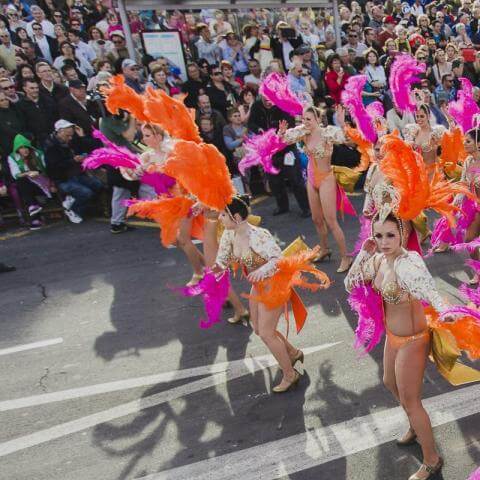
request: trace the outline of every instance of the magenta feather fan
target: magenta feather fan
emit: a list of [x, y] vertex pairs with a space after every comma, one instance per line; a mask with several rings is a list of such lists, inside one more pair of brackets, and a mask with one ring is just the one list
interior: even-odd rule
[[473, 87], [470, 81], [466, 78], [460, 78], [462, 89], [457, 92], [457, 100], [449, 103], [448, 108], [449, 113], [460, 127], [464, 133], [473, 128], [474, 124], [474, 119], [476, 115], [480, 114], [480, 108], [475, 101], [473, 97]]
[[238, 167], [242, 175], [245, 175], [246, 170], [254, 166], [259, 165], [263, 168], [266, 173], [277, 175], [280, 171], [272, 164], [272, 159], [275, 154], [286, 148], [287, 144], [277, 135], [276, 131], [272, 128], [263, 133], [259, 134], [247, 139], [244, 144], [246, 154], [239, 163]]
[[414, 112], [417, 106], [411, 96], [411, 88], [413, 84], [419, 82], [419, 78], [418, 75], [425, 72], [426, 68], [425, 64], [418, 64], [416, 59], [409, 54], [401, 54], [396, 57], [391, 68], [389, 80], [393, 101], [398, 110], [402, 112]]
[[205, 329], [209, 328], [220, 321], [220, 317], [223, 305], [227, 299], [230, 286], [230, 280], [228, 271], [223, 272], [218, 278], [211, 270], [207, 270], [197, 285], [175, 289], [187, 297], [201, 296], [203, 301], [207, 318], [200, 320], [200, 328]]
[[385, 331], [383, 315], [383, 307], [381, 295], [372, 288], [371, 284], [355, 286], [351, 292], [348, 299], [350, 306], [358, 316], [358, 322], [355, 334], [356, 339], [354, 345], [356, 349], [364, 349], [366, 353], [370, 352], [381, 340]]
[[303, 114], [303, 106], [297, 96], [293, 93], [288, 84], [288, 80], [286, 76], [276, 72], [272, 72], [263, 80], [260, 86], [259, 93], [270, 101], [281, 110], [293, 116], [298, 116]]
[[362, 92], [367, 81], [367, 75], [356, 75], [348, 78], [345, 88], [341, 95], [342, 102], [348, 110], [358, 129], [364, 138], [371, 143], [375, 143], [377, 139], [377, 134], [373, 119], [363, 104], [362, 97]]

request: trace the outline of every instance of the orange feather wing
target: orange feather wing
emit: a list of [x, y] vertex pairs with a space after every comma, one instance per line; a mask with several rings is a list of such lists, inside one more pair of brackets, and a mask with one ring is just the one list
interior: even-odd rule
[[363, 137], [357, 129], [347, 126], [346, 127], [346, 132], [348, 136], [356, 145], [359, 152], [361, 156], [360, 160], [360, 164], [354, 168], [354, 171], [361, 172], [368, 170], [369, 167], [373, 160], [373, 147], [372, 143], [364, 139]]
[[117, 75], [110, 80], [111, 87], [103, 89], [107, 95], [106, 100], [106, 106], [109, 111], [114, 114], [118, 114], [120, 110], [125, 110], [129, 112], [138, 120], [142, 122], [147, 122], [148, 118], [143, 111], [145, 111], [144, 102], [142, 96], [138, 94], [130, 87], [125, 84], [125, 80], [121, 75]]

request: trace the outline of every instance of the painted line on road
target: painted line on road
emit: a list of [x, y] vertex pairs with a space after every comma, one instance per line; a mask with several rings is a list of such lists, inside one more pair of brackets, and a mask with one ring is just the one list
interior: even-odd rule
[[0, 356], [29, 350], [39, 348], [55, 345], [63, 342], [63, 338], [55, 338], [52, 339], [21, 345], [0, 350]]
[[[57, 439], [131, 414], [137, 413], [145, 409], [160, 405], [174, 400], [229, 381], [277, 365], [276, 361], [272, 355], [247, 358], [241, 361], [231, 362], [226, 371], [155, 394], [142, 398], [87, 416], [8, 441], [0, 444], [0, 457]], [[336, 342], [303, 349], [305, 354], [309, 354], [330, 348], [343, 342]]]
[[[376, 447], [394, 440], [405, 430], [407, 423], [403, 409], [397, 407], [321, 428], [313, 429], [303, 433], [191, 464], [139, 478], [137, 480], [218, 480], [272, 480], [321, 465], [325, 463]], [[475, 385], [426, 399], [423, 404], [429, 410], [433, 427], [443, 425], [479, 413], [480, 407], [478, 400], [480, 393], [480, 385]], [[311, 477], [320, 478], [318, 472]]]
[[8, 240], [13, 238], [17, 238], [25, 236], [30, 234], [33, 232], [26, 230], [28, 231], [21, 231], [12, 233], [8, 233], [5, 235], [0, 236], [0, 241], [3, 241]]
[[[108, 393], [162, 383], [225, 372], [230, 369], [235, 369], [244, 365], [245, 359], [228, 362], [224, 362], [187, 369], [173, 371], [99, 384], [43, 394], [9, 400], [0, 401], [0, 412], [29, 407], [42, 405], [60, 401], [82, 398], [100, 394]], [[304, 349], [305, 354], [313, 353], [321, 349], [328, 348], [335, 344], [328, 344]], [[253, 357], [253, 361], [263, 361], [270, 356], [260, 356], [258, 357]]]

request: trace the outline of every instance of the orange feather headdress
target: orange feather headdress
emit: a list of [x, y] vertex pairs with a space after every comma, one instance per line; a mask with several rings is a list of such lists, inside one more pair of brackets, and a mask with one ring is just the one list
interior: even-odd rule
[[127, 111], [138, 120], [142, 122], [148, 122], [149, 120], [143, 111], [145, 110], [142, 96], [136, 93], [132, 88], [125, 84], [124, 78], [120, 75], [115, 75], [110, 81], [110, 87], [103, 90], [106, 96], [106, 108], [113, 114], [118, 114], [120, 109]]

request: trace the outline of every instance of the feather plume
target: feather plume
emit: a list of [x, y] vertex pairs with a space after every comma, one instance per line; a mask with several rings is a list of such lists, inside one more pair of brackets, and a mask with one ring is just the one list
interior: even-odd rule
[[439, 320], [444, 321], [446, 317], [470, 317], [474, 319], [480, 329], [480, 310], [472, 308], [462, 305], [454, 305], [444, 309], [439, 316]]
[[367, 112], [372, 119], [377, 119], [384, 116], [384, 108], [383, 104], [379, 101], [375, 101], [371, 103], [366, 107]]
[[263, 133], [259, 134], [247, 139], [244, 143], [244, 146], [246, 154], [239, 163], [238, 167], [242, 175], [245, 175], [245, 171], [253, 166], [260, 165], [266, 173], [277, 175], [280, 171], [272, 164], [272, 157], [287, 146], [277, 134], [274, 128], [272, 128]]
[[118, 114], [121, 109], [130, 112], [139, 122], [149, 122], [148, 118], [145, 114], [145, 111], [143, 97], [135, 92], [132, 88], [125, 84], [125, 78], [121, 75], [115, 75], [110, 81], [110, 87], [104, 89], [106, 96], [106, 108], [113, 114]]
[[354, 345], [356, 349], [364, 349], [365, 353], [370, 352], [381, 340], [385, 330], [383, 318], [383, 308], [381, 295], [373, 289], [370, 284], [353, 287], [348, 299], [350, 306], [358, 316], [358, 323], [355, 333], [356, 339]]
[[375, 143], [377, 139], [377, 134], [373, 119], [363, 104], [362, 97], [362, 92], [367, 80], [367, 75], [356, 75], [348, 78], [345, 88], [341, 94], [342, 102], [348, 110], [358, 129], [364, 138], [371, 143]]
[[455, 237], [449, 224], [445, 217], [442, 217], [436, 221], [433, 228], [431, 237], [430, 241], [431, 243], [431, 248], [428, 253], [431, 254], [433, 250], [438, 247], [443, 243], [451, 245], [455, 242]]
[[469, 480], [480, 480], [480, 467], [473, 472], [471, 474], [468, 479]]
[[[312, 263], [312, 261], [318, 253], [318, 249], [307, 250], [287, 257], [283, 257], [278, 260], [276, 273], [272, 276], [255, 284], [255, 288], [259, 294], [253, 296], [252, 298], [264, 304], [267, 308], [272, 309], [277, 308], [285, 304], [289, 301], [293, 288], [297, 287], [314, 291], [330, 287], [330, 281], [326, 274], [318, 270]], [[309, 282], [303, 274], [309, 273], [313, 278], [313, 282]]]
[[164, 172], [178, 181], [189, 193], [197, 198], [202, 204], [219, 211], [223, 210], [230, 201], [234, 193], [234, 189], [226, 163], [225, 158], [214, 145], [180, 140], [176, 142], [172, 151], [164, 166]]
[[459, 288], [460, 293], [462, 294], [466, 301], [470, 302], [477, 306], [478, 307], [480, 307], [480, 287], [475, 288], [477, 289], [469, 288], [466, 284], [462, 284]]
[[176, 184], [175, 179], [169, 176], [159, 172], [144, 172], [140, 179], [141, 182], [154, 188], [156, 195], [170, 195], [170, 189]]
[[480, 109], [473, 97], [473, 87], [470, 81], [466, 78], [460, 78], [462, 89], [457, 92], [457, 100], [450, 102], [447, 108], [449, 113], [460, 127], [464, 133], [473, 128], [474, 124], [474, 117], [480, 113]]
[[470, 259], [466, 261], [466, 263], [476, 274], [480, 274], [480, 260], [478, 260]]
[[470, 242], [466, 242], [457, 244], [452, 246], [453, 250], [458, 252], [459, 251], [465, 250], [470, 253], [475, 253], [476, 249], [480, 249], [480, 238], [476, 238], [478, 239], [473, 240]]
[[155, 90], [151, 88], [147, 88], [144, 101], [145, 114], [150, 122], [159, 125], [173, 138], [200, 143], [201, 139], [198, 128], [195, 122], [195, 111], [187, 108], [183, 102], [183, 98], [177, 99], [171, 97], [161, 89]]
[[464, 242], [467, 230], [474, 221], [478, 212], [480, 212], [480, 203], [478, 203], [477, 199], [473, 199], [465, 196], [462, 201], [459, 213], [457, 214], [458, 219], [456, 231], [456, 235], [455, 242], [460, 243]]
[[446, 131], [442, 138], [441, 147], [441, 155], [439, 160], [439, 164], [450, 178], [454, 178], [459, 163], [463, 163], [467, 156], [463, 144], [463, 135], [461, 129], [457, 127], [453, 127]]
[[288, 84], [288, 80], [286, 76], [276, 72], [272, 72], [263, 80], [260, 86], [259, 93], [270, 101], [281, 110], [293, 116], [298, 116], [303, 114], [303, 106], [299, 99], [291, 90]]
[[360, 222], [360, 229], [358, 237], [354, 246], [354, 251], [350, 254], [355, 257], [360, 251], [362, 247], [364, 242], [372, 235], [371, 228], [371, 219], [366, 217], [362, 215], [359, 220]]
[[179, 226], [182, 219], [188, 216], [194, 201], [185, 197], [175, 197], [173, 198], [165, 198], [143, 201], [135, 201], [129, 206], [128, 213], [129, 216], [135, 215], [141, 218], [148, 218], [158, 223], [161, 229], [161, 241], [164, 246], [168, 246], [175, 243]]
[[227, 299], [230, 286], [230, 280], [228, 271], [223, 272], [218, 278], [211, 270], [206, 270], [204, 275], [197, 285], [184, 287], [185, 288], [175, 289], [186, 297], [201, 296], [203, 301], [207, 318], [200, 320], [199, 328], [206, 329], [212, 327], [215, 323], [219, 323], [223, 305]]
[[360, 163], [353, 171], [362, 172], [367, 171], [374, 158], [373, 144], [369, 141], [364, 139], [359, 130], [353, 128], [349, 126], [346, 126], [346, 133], [351, 140], [355, 143], [360, 154]]
[[84, 169], [95, 169], [105, 165], [109, 165], [115, 168], [123, 167], [128, 168], [135, 169], [140, 166], [140, 161], [138, 157], [127, 148], [121, 147], [108, 140], [99, 130], [94, 129], [93, 133], [93, 137], [103, 142], [107, 146], [96, 149], [86, 157], [82, 164]]
[[416, 104], [411, 97], [411, 88], [413, 84], [419, 82], [419, 78], [418, 75], [425, 72], [426, 66], [425, 64], [418, 64], [416, 59], [408, 54], [401, 54], [396, 57], [391, 68], [390, 73], [389, 82], [391, 89], [393, 101], [398, 110], [402, 112], [414, 112], [416, 108]]

